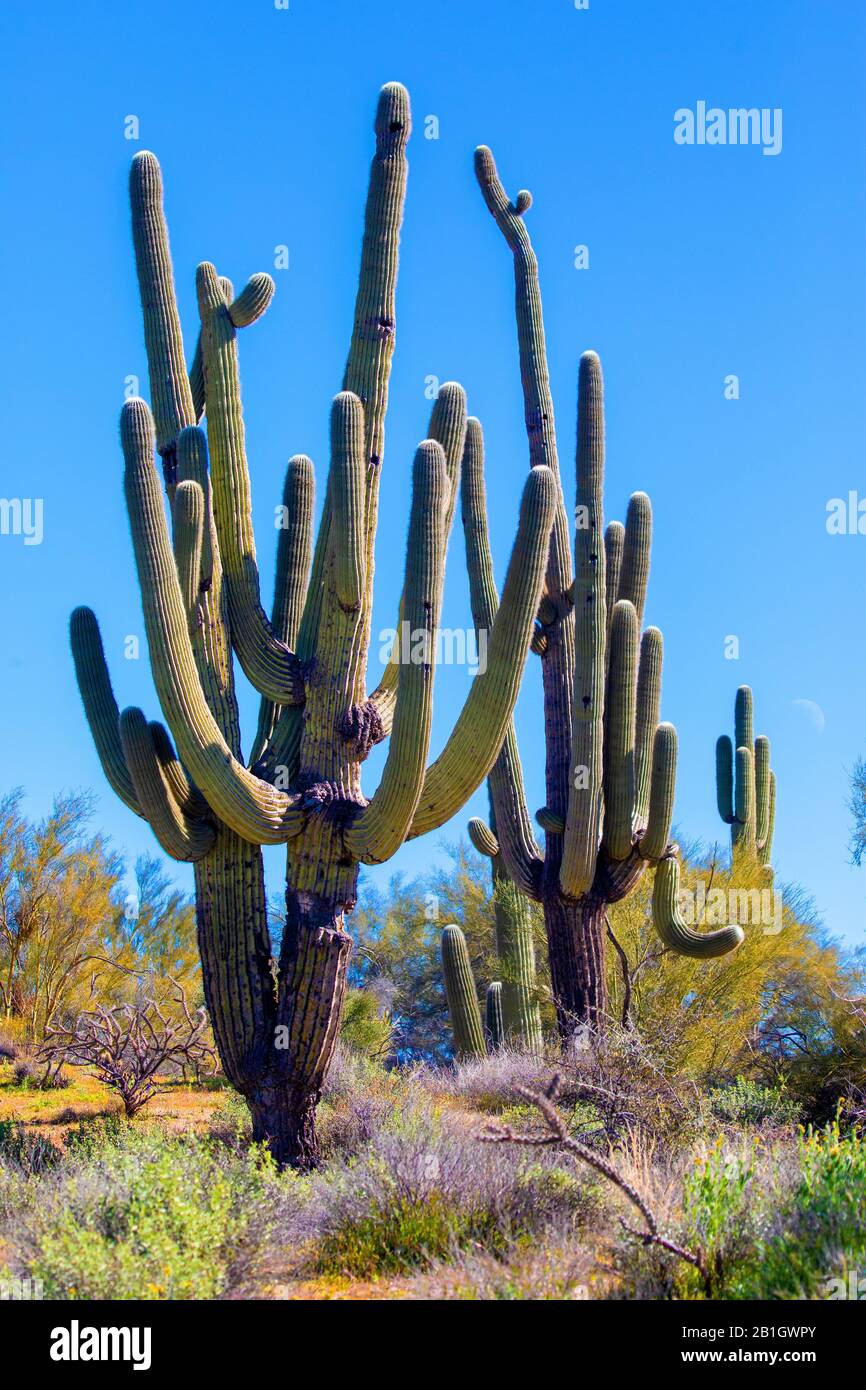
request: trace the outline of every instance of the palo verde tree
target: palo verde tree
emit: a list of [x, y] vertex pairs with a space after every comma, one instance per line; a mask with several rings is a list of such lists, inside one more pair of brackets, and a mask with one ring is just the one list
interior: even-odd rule
[[[625, 528], [614, 523], [603, 537], [604, 418], [601, 364], [593, 352], [581, 357], [578, 389], [576, 518], [573, 562], [561, 485], [536, 257], [523, 219], [533, 200], [525, 189], [508, 199], [489, 149], [480, 146], [475, 157], [476, 174], [487, 205], [514, 256], [517, 331], [530, 469], [549, 467], [557, 480], [557, 503], [545, 582], [532, 648], [541, 656], [546, 750], [546, 803], [536, 816], [546, 834], [543, 852], [536, 841], [526, 806], [515, 739], [508, 737], [490, 780], [496, 830], [475, 821], [471, 834], [476, 846], [501, 855], [507, 873], [520, 891], [544, 906], [552, 988], [563, 1034], [584, 1022], [603, 1027], [607, 1013], [605, 951], [607, 906], [631, 892], [649, 864], [657, 865], [653, 921], [668, 946], [700, 958], [726, 953], [743, 940], [738, 926], [704, 934], [689, 930], [678, 911], [678, 848], [669, 842], [675, 788], [677, 741], [674, 726], [659, 723], [662, 661], [662, 634], [651, 626], [641, 635], [650, 559], [651, 507], [643, 492], [631, 497]], [[469, 482], [483, 467], [483, 445], [479, 423], [470, 420], [464, 466], [464, 520], [475, 623], [483, 627], [495, 609], [482, 487]]]
[[[354, 322], [342, 389], [332, 406], [330, 468], [316, 545], [312, 547], [313, 465], [303, 454], [289, 460], [272, 617], [263, 610], [253, 531], [238, 365], [237, 330], [261, 317], [274, 291], [270, 277], [256, 274], [239, 296], [208, 262], [198, 266], [199, 342], [188, 374], [174, 289], [159, 165], [149, 152], [136, 155], [130, 172], [133, 233], [143, 312], [153, 414], [141, 399], [126, 402], [120, 419], [126, 496], [154, 681], [168, 729], [115, 703], [95, 617], [89, 609], [76, 609], [71, 622], [72, 647], [86, 713], [107, 778], [128, 806], [148, 820], [165, 852], [195, 865], [197, 923], [206, 998], [224, 1070], [250, 1107], [255, 1137], [268, 1140], [278, 1161], [305, 1166], [316, 1158], [315, 1110], [339, 1028], [351, 942], [344, 919], [355, 903], [358, 865], [387, 861], [407, 838], [438, 827], [458, 810], [491, 769], [510, 719], [540, 597], [556, 494], [550, 469], [535, 469], [523, 494], [518, 530], [497, 621], [490, 627], [487, 668], [477, 679], [441, 755], [428, 767], [435, 651], [446, 547], [456, 500], [466, 424], [464, 393], [456, 384], [443, 385], [415, 460], [401, 616], [414, 635], [408, 661], [398, 649], [379, 689], [367, 695], [375, 536], [389, 374], [394, 347], [398, 245], [405, 193], [410, 115], [408, 93], [393, 82], [382, 89], [378, 105]], [[275, 979], [271, 968], [261, 845], [287, 846], [286, 913]], [[242, 756], [232, 657], [263, 697], [251, 758]], [[391, 737], [381, 782], [370, 800], [361, 793], [361, 765], [376, 742]], [[153, 459], [160, 455], [173, 525], [171, 535]]]

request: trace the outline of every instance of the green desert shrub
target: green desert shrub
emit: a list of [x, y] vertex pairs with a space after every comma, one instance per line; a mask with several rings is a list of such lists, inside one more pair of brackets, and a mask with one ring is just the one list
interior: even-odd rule
[[96, 1134], [93, 1129], [73, 1146], [72, 1155], [43, 1183], [39, 1202], [8, 1235], [26, 1274], [42, 1280], [46, 1297], [57, 1299], [207, 1299], [222, 1296], [247, 1270], [263, 1234], [262, 1216], [284, 1180], [277, 1177], [268, 1155], [256, 1148], [242, 1155], [217, 1144], [190, 1138], [170, 1139], [159, 1133], [144, 1134], [128, 1128], [118, 1135]]
[[755, 1126], [767, 1123], [782, 1125], [796, 1124], [802, 1115], [802, 1107], [796, 1099], [789, 1095], [783, 1081], [770, 1085], [763, 1085], [739, 1075], [732, 1084], [709, 1092], [709, 1098], [713, 1114], [723, 1121], [742, 1126]]

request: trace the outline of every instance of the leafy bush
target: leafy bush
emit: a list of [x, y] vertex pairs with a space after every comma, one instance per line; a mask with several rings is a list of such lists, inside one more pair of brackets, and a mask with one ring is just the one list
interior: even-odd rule
[[739, 1075], [733, 1084], [710, 1092], [709, 1097], [712, 1111], [719, 1119], [738, 1125], [759, 1125], [766, 1122], [781, 1125], [795, 1124], [802, 1116], [802, 1106], [787, 1093], [784, 1081], [765, 1086]]
[[819, 1130], [803, 1130], [799, 1142], [800, 1178], [789, 1200], [778, 1208], [773, 1218], [770, 1236], [759, 1243], [754, 1256], [731, 1282], [730, 1296], [739, 1298], [794, 1299], [829, 1297], [832, 1279], [847, 1279], [850, 1272], [866, 1270], [866, 1146], [860, 1133], [842, 1134], [837, 1120]]
[[27, 1174], [38, 1174], [53, 1165], [59, 1156], [59, 1151], [51, 1141], [41, 1136], [32, 1134], [16, 1121], [9, 1119], [0, 1119], [0, 1163], [11, 1164]]
[[392, 1050], [393, 1029], [390, 1017], [382, 1009], [380, 1001], [370, 989], [350, 988], [347, 993], [340, 1033], [340, 1038], [343, 1045], [353, 1051], [374, 1059], [384, 1059]]
[[46, 1297], [58, 1299], [205, 1299], [219, 1297], [245, 1277], [263, 1234], [262, 1215], [281, 1185], [264, 1150], [241, 1155], [196, 1139], [170, 1139], [158, 1133], [146, 1135], [126, 1127], [120, 1132], [83, 1126], [70, 1158], [44, 1184], [39, 1207], [26, 1212], [14, 1236], [26, 1274], [43, 1282]]

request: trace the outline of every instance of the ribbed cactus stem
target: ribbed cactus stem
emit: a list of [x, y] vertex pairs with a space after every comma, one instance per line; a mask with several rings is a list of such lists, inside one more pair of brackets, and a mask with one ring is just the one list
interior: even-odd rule
[[495, 981], [489, 984], [486, 992], [485, 1005], [485, 1031], [489, 1051], [494, 1052], [502, 1046], [506, 1036], [503, 1012], [503, 986], [501, 982]]
[[486, 1056], [484, 1033], [474, 977], [464, 934], [458, 925], [448, 925], [443, 930], [441, 940], [441, 956], [446, 997], [451, 1023], [455, 1055], [460, 1060]]
[[707, 933], [696, 932], [684, 922], [679, 901], [680, 871], [678, 860], [673, 856], [661, 860], [656, 870], [653, 889], [652, 910], [654, 926], [664, 944], [679, 954], [699, 959], [711, 959], [728, 953], [741, 944], [745, 935], [739, 925], [732, 925]]
[[770, 865], [775, 816], [775, 776], [771, 768], [770, 742], [764, 735], [754, 737], [753, 695], [749, 686], [741, 686], [737, 691], [735, 703], [735, 744], [726, 736], [720, 736], [716, 746], [716, 779], [718, 808], [722, 820], [731, 826], [732, 850], [739, 858], [745, 857], [766, 867]]

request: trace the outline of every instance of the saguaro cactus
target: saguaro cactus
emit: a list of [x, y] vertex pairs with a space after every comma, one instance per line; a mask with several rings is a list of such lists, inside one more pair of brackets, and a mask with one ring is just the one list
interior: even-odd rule
[[[584, 1021], [602, 1027], [606, 1017], [605, 943], [607, 906], [631, 892], [649, 864], [668, 862], [667, 883], [677, 881], [676, 846], [668, 843], [676, 777], [676, 732], [670, 724], [659, 724], [662, 654], [662, 634], [651, 626], [640, 636], [649, 570], [651, 527], [650, 500], [640, 492], [631, 498], [625, 529], [614, 525], [603, 539], [604, 428], [601, 365], [594, 352], [581, 357], [578, 389], [577, 486], [574, 568], [569, 547], [565, 507], [560, 486], [546, 578], [533, 647], [542, 660], [546, 762], [546, 804], [537, 817], [546, 833], [543, 853], [536, 841], [526, 808], [516, 751], [507, 741], [490, 779], [496, 822], [496, 838], [508, 875], [521, 891], [543, 904], [554, 994], [562, 1033]], [[559, 466], [536, 260], [524, 219], [532, 199], [523, 189], [512, 203], [505, 193], [489, 148], [476, 150], [476, 173], [487, 205], [514, 256], [518, 342], [531, 470], [550, 466], [559, 484]], [[484, 466], [480, 425], [469, 421], [464, 465], [464, 514], [475, 620], [481, 624], [490, 611], [489, 587], [476, 577], [490, 562], [483, 511], [467, 480]], [[730, 949], [743, 938], [737, 928], [700, 936], [681, 926], [676, 910], [676, 894], [660, 894], [656, 921], [671, 946], [699, 956]]]
[[770, 744], [767, 736], [754, 737], [753, 696], [750, 687], [743, 685], [737, 690], [735, 702], [735, 741], [724, 735], [718, 738], [716, 748], [716, 777], [718, 810], [722, 820], [731, 827], [732, 853], [735, 858], [740, 855], [757, 862], [769, 871], [775, 820], [776, 778], [770, 766]]
[[[154, 415], [141, 399], [127, 402], [120, 417], [126, 495], [154, 681], [170, 734], [135, 710], [117, 711], [94, 613], [78, 608], [71, 620], [72, 646], [84, 707], [107, 778], [129, 807], [148, 820], [166, 853], [194, 863], [198, 927], [206, 997], [224, 1069], [250, 1106], [255, 1137], [268, 1140], [279, 1161], [303, 1165], [316, 1159], [315, 1109], [339, 1027], [351, 943], [344, 916], [355, 904], [358, 864], [386, 861], [407, 838], [445, 823], [489, 772], [506, 732], [539, 601], [557, 492], [550, 469], [535, 470], [523, 494], [519, 525], [501, 608], [489, 636], [488, 659], [439, 758], [428, 769], [435, 649], [445, 558], [465, 436], [465, 397], [459, 385], [443, 385], [415, 457], [402, 612], [414, 635], [410, 660], [394, 657], [385, 718], [365, 685], [372, 607], [373, 554], [389, 372], [394, 343], [397, 254], [405, 191], [410, 113], [406, 89], [392, 82], [379, 99], [353, 330], [344, 379], [331, 411], [331, 460], [324, 506], [312, 563], [313, 467], [303, 454], [290, 459], [283, 496], [287, 524], [280, 534], [272, 618], [261, 607], [238, 367], [237, 329], [260, 318], [274, 290], [269, 276], [254, 276], [239, 296], [208, 262], [198, 266], [199, 344], [187, 375], [157, 160], [147, 152], [134, 157], [131, 174], [132, 220]], [[287, 845], [286, 917], [276, 975], [271, 970], [261, 845]], [[232, 655], [263, 699], [252, 757], [243, 760]], [[369, 801], [361, 791], [360, 769], [373, 744], [391, 733], [380, 786]], [[174, 534], [171, 538], [154, 463], [154, 448], [162, 458]], [[208, 435], [197, 425], [204, 409]]]
[[441, 939], [441, 956], [446, 997], [451, 1024], [455, 1055], [462, 1060], [486, 1056], [484, 1031], [473, 972], [464, 933], [459, 926], [452, 924], [443, 928]]
[[[495, 831], [495, 817], [491, 792], [491, 825], [477, 819], [470, 820], [468, 827], [469, 835], [476, 849], [491, 860], [495, 943], [502, 974], [500, 983], [502, 1030], [503, 1039], [536, 1053], [543, 1051], [543, 1036], [539, 1003], [531, 913], [528, 900], [511, 881], [505, 868]], [[510, 745], [515, 747], [513, 729], [506, 737]]]

